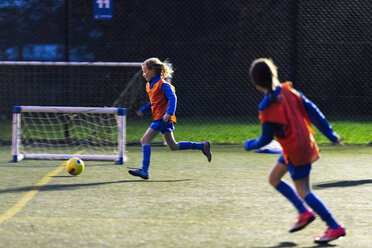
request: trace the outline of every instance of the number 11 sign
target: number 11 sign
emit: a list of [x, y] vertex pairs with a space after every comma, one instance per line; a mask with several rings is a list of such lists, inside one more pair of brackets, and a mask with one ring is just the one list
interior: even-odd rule
[[113, 15], [113, 0], [93, 0], [94, 10], [94, 19], [99, 20], [111, 20]]

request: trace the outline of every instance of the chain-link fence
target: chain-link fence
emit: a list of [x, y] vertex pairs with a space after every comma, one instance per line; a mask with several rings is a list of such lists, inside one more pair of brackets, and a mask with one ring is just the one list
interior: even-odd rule
[[[353, 139], [356, 143], [370, 143], [372, 139], [372, 69], [372, 2], [367, 0], [354, 1], [338, 0], [325, 1], [321, 0], [307, 1], [303, 0], [225, 1], [217, 0], [195, 1], [146, 1], [142, 0], [114, 1], [113, 20], [101, 21], [93, 19], [93, 1], [72, 0], [36, 0], [20, 1], [4, 0], [0, 5], [0, 61], [67, 61], [140, 62], [150, 57], [169, 58], [175, 70], [172, 82], [176, 88], [178, 99], [177, 115], [180, 122], [201, 126], [198, 130], [207, 138], [216, 132], [226, 132], [226, 136], [234, 136], [235, 129], [229, 125], [258, 124], [257, 106], [262, 96], [250, 83], [248, 73], [249, 65], [256, 57], [271, 57], [279, 67], [279, 78], [283, 81], [292, 81], [295, 87], [315, 102], [336, 126], [339, 133]], [[111, 106], [128, 84], [139, 68], [125, 69], [121, 68], [53, 67], [8, 66], [0, 65], [0, 108], [3, 119], [10, 118], [12, 105], [103, 106]], [[147, 101], [143, 79], [138, 79], [131, 88], [127, 99], [119, 103], [128, 109], [129, 120], [136, 118], [134, 110]], [[353, 137], [356, 128], [364, 128], [364, 135]], [[242, 141], [253, 133], [247, 128]], [[227, 138], [216, 142], [237, 142]]]

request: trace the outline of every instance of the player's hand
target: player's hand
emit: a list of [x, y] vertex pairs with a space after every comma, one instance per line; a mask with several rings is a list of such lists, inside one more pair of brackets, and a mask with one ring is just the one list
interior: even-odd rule
[[168, 122], [171, 116], [170, 114], [166, 113], [163, 117], [163, 122], [166, 122], [164, 123]]
[[143, 112], [139, 110], [136, 112], [137, 116], [141, 117], [144, 116]]

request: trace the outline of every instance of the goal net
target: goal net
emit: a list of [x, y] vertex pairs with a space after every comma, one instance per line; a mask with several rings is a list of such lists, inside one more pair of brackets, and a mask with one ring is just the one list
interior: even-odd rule
[[119, 164], [123, 164], [125, 159], [125, 150], [126, 110], [122, 108], [77, 107], [32, 106], [13, 106], [13, 126], [12, 151], [13, 161], [17, 162], [23, 159], [61, 159], [65, 160], [74, 157], [79, 157], [84, 160], [112, 160]]

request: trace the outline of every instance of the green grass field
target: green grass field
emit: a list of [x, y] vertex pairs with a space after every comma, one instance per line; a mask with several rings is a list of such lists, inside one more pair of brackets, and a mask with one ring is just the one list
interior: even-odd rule
[[[0, 146], [0, 247], [186, 247], [315, 247], [312, 236], [325, 232], [325, 225], [319, 218], [305, 229], [295, 234], [288, 233], [287, 229], [296, 217], [296, 212], [292, 206], [267, 183], [267, 173], [278, 155], [244, 152], [242, 146], [216, 146], [212, 146], [213, 156], [212, 163], [208, 163], [203, 155], [198, 151], [171, 152], [165, 147], [157, 146], [152, 149], [152, 163], [150, 169], [150, 179], [146, 181], [130, 176], [126, 171], [130, 168], [139, 167], [142, 157], [141, 148], [136, 146], [128, 146], [128, 154], [129, 160], [123, 167], [109, 162], [86, 162], [85, 172], [75, 177], [68, 175], [60, 161], [43, 161], [27, 160], [16, 163], [8, 162], [11, 158], [9, 146]], [[346, 225], [347, 235], [343, 240], [336, 240], [327, 247], [370, 247], [372, 243], [371, 229], [372, 223], [371, 214], [372, 174], [371, 170], [372, 154], [372, 147], [351, 145], [342, 147], [321, 145], [321, 159], [314, 164], [311, 176], [311, 183], [315, 193], [322, 198], [338, 221]]]
[[[257, 118], [257, 123], [248, 123], [232, 118], [219, 118], [217, 123], [216, 119], [186, 118], [179, 118], [174, 134], [177, 141], [186, 140], [196, 141], [198, 142], [207, 139], [216, 144], [242, 144], [246, 139], [258, 137], [261, 133], [261, 127]], [[345, 143], [352, 144], [368, 144], [372, 143], [372, 122], [336, 120], [331, 122], [334, 129], [340, 136], [345, 138]], [[127, 142], [132, 143], [139, 143], [140, 139], [152, 122], [151, 117], [146, 117], [141, 119], [135, 118], [129, 118], [127, 122]], [[0, 141], [11, 142], [12, 129], [10, 121], [0, 121]], [[315, 127], [314, 129], [316, 138], [318, 143], [329, 143], [326, 137], [321, 134]], [[160, 134], [154, 141], [162, 141]]]
[[[218, 121], [205, 119], [185, 119], [179, 118], [179, 122], [175, 126], [176, 128], [174, 132], [176, 140], [186, 140], [199, 141], [209, 139], [212, 143], [225, 144], [243, 144], [245, 139], [258, 137], [261, 133], [261, 127], [257, 118], [257, 123], [245, 123], [232, 118], [219, 118]], [[340, 121], [331, 121], [334, 131], [338, 133], [340, 136], [345, 138], [345, 143], [352, 144], [367, 144], [372, 143], [372, 122], [365, 122], [338, 120]], [[127, 138], [128, 141], [138, 141], [152, 121], [150, 119], [140, 120], [134, 120], [128, 119]], [[314, 127], [315, 135], [318, 143], [329, 143], [329, 140], [324, 136]], [[157, 137], [158, 142], [162, 137]]]

